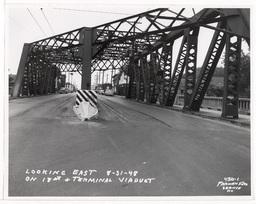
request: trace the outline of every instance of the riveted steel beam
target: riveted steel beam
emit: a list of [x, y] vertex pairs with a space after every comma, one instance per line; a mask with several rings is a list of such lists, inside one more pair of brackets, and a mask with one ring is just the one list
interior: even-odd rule
[[186, 61], [187, 51], [187, 38], [188, 37], [184, 36], [182, 41], [180, 49], [176, 62], [171, 80], [168, 91], [166, 99], [164, 104], [167, 106], [173, 106], [178, 89], [180, 83], [184, 70]]
[[130, 79], [129, 82], [126, 98], [129, 99], [136, 99], [136, 85], [135, 76], [135, 72], [134, 70], [136, 65], [134, 64], [139, 62], [137, 61], [130, 61], [130, 64], [128, 66], [128, 75]]
[[83, 89], [90, 90], [91, 88], [91, 71], [92, 53], [92, 46], [93, 34], [92, 29], [85, 28], [82, 32], [83, 32], [83, 42], [82, 57], [83, 61], [82, 74], [82, 81], [81, 88]]
[[159, 101], [161, 105], [164, 105], [164, 102], [167, 100], [168, 90], [170, 86], [171, 81], [172, 67], [172, 61], [173, 47], [173, 43], [172, 41], [169, 45], [165, 43], [163, 46], [161, 58], [161, 66], [163, 71], [163, 75], [161, 77], [162, 82], [160, 96], [160, 101]]
[[186, 68], [185, 77], [185, 81], [184, 100], [184, 104], [183, 109], [189, 110], [188, 109], [189, 102], [191, 98], [195, 88], [196, 76], [196, 69], [197, 55], [198, 35], [199, 29], [197, 26], [196, 28], [190, 29], [187, 30], [188, 33], [184, 35], [187, 35], [187, 50], [185, 64]]
[[[218, 29], [214, 34], [210, 45], [206, 56], [200, 73], [196, 83], [195, 90], [193, 93], [190, 101], [188, 106], [188, 110], [199, 111], [208, 87], [210, 83], [216, 67], [224, 47], [226, 41], [225, 34], [226, 33], [220, 32]], [[223, 23], [219, 23], [217, 27], [222, 29], [222, 28], [226, 27], [226, 22], [221, 22]]]
[[239, 97], [238, 93], [239, 77], [239, 72], [241, 60], [241, 38], [234, 35], [227, 34], [226, 37], [226, 44], [225, 63], [224, 84], [223, 102], [222, 117], [229, 117], [238, 118], [238, 101]]
[[[145, 95], [148, 102], [154, 102], [157, 98], [161, 104], [167, 104], [172, 105], [183, 72], [185, 64], [192, 63], [196, 56], [183, 57], [189, 38], [185, 39], [181, 47], [182, 52], [179, 55], [174, 72], [172, 78], [170, 74], [172, 70], [171, 65], [172, 51], [168, 49], [172, 46], [165, 46], [171, 44], [177, 39], [184, 35], [184, 30], [202, 26], [228, 34], [235, 34], [239, 36], [246, 37], [247, 43], [249, 40], [250, 22], [248, 9], [203, 9], [192, 17], [187, 17], [183, 14], [185, 9], [184, 8], [177, 12], [172, 11], [167, 8], [159, 8], [90, 28], [81, 28], [34, 42], [30, 44], [31, 48], [27, 54], [26, 64], [30, 58], [34, 60], [24, 66], [22, 82], [23, 86], [18, 89], [25, 94], [42, 92], [43, 88], [40, 88], [41, 91], [35, 91], [34, 84], [44, 85], [38, 81], [43, 80], [44, 74], [47, 68], [56, 66], [60, 71], [69, 72], [79, 72], [82, 76], [82, 87], [87, 88], [90, 83], [90, 74], [94, 71], [111, 69], [116, 66], [120, 67], [125, 64], [129, 64], [133, 67], [132, 78], [132, 87], [137, 87], [137, 98], [142, 98], [141, 95]], [[227, 21], [231, 29], [227, 29], [222, 27], [215, 27], [210, 24], [214, 23]], [[187, 81], [194, 76], [194, 69], [189, 69], [187, 73]], [[133, 66], [139, 59], [144, 59], [139, 66]], [[157, 55], [156, 61], [148, 58], [153, 54]], [[195, 84], [193, 79], [193, 83], [186, 82], [186, 87], [188, 91], [190, 84]], [[186, 101], [186, 108], [195, 107]], [[190, 94], [189, 101], [194, 100]], [[14, 91], [17, 96], [17, 86]], [[40, 59], [46, 62], [41, 64]], [[208, 87], [205, 82], [203, 87]], [[37, 61], [33, 58], [41, 58]], [[161, 74], [162, 80], [159, 79]], [[240, 24], [236, 27], [236, 23]], [[143, 92], [141, 87], [144, 87]]]
[[14, 85], [12, 96], [17, 97], [19, 97], [20, 96], [23, 83], [24, 75], [26, 67], [27, 61], [29, 60], [30, 44], [24, 44], [22, 53], [19, 65], [17, 74]]

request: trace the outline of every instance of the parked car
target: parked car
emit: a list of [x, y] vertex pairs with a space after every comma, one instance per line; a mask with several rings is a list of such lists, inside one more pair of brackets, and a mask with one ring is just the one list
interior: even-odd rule
[[104, 95], [102, 94], [104, 94], [104, 90], [100, 87], [99, 86], [96, 90], [95, 88], [95, 92], [98, 94]]
[[61, 87], [59, 91], [60, 94], [65, 94], [63, 93], [67, 94], [68, 93], [68, 89], [65, 87]]
[[105, 90], [101, 89], [99, 90], [99, 94], [100, 94], [104, 95], [104, 91]]
[[106, 89], [105, 94], [107, 96], [114, 96], [114, 91], [111, 89]]

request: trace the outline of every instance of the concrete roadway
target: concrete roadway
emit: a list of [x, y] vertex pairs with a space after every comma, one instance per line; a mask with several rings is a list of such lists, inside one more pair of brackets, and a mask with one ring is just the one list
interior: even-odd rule
[[185, 114], [126, 100], [120, 97], [99, 96], [99, 118], [95, 120], [82, 122], [77, 119], [72, 111], [72, 107], [75, 103], [75, 94], [55, 95], [9, 100], [9, 196], [193, 196], [250, 195], [250, 130], [246, 128]]

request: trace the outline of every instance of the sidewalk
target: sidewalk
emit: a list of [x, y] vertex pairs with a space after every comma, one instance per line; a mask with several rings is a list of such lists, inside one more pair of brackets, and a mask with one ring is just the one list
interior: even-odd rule
[[214, 110], [210, 109], [205, 109], [201, 108], [199, 112], [195, 111], [185, 111], [181, 109], [184, 107], [177, 105], [172, 106], [174, 107], [166, 107], [169, 109], [177, 111], [180, 111], [186, 114], [190, 114], [205, 118], [216, 120], [219, 120], [231, 123], [237, 125], [246, 127], [250, 128], [250, 126], [251, 116], [249, 115], [239, 114], [238, 118], [225, 118], [221, 117], [221, 111]]
[[[183, 110], [183, 106], [179, 105], [174, 105], [173, 107], [167, 106], [162, 106], [155, 104], [147, 104], [143, 102], [134, 100], [132, 100], [140, 103], [144, 103], [146, 105], [150, 105], [159, 107], [175, 111], [179, 111], [184, 113], [185, 114], [189, 114], [198, 116], [204, 118], [212, 119], [213, 120], [217, 120], [230, 123], [241, 126], [245, 127], [250, 128], [251, 118], [251, 116], [249, 115], [239, 114], [239, 118], [225, 118], [221, 117], [221, 111], [214, 110], [210, 109], [205, 109], [201, 108], [199, 112], [195, 111], [187, 111]], [[121, 97], [126, 100], [125, 97], [119, 96], [117, 97]], [[116, 94], [115, 97], [117, 96]]]

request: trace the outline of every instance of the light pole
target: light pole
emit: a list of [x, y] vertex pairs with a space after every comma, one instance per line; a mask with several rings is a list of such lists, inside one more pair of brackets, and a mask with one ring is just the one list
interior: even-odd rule
[[72, 86], [72, 82], [73, 72], [69, 73], [71, 74], [71, 81], [70, 85], [71, 87], [70, 88], [74, 87]]

